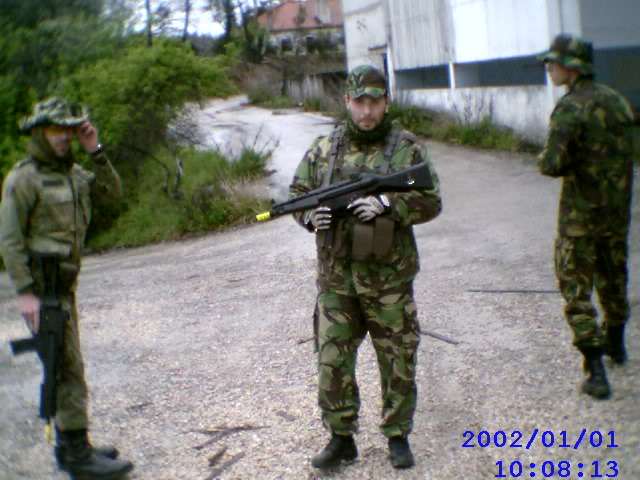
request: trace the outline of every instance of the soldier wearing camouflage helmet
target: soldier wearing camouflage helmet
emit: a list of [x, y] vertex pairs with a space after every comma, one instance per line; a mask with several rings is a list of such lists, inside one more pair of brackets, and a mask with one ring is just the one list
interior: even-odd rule
[[[38, 331], [40, 302], [44, 282], [43, 273], [35, 259], [36, 255], [55, 255], [59, 258], [56, 294], [69, 316], [65, 329], [55, 417], [56, 437], [55, 457], [60, 467], [79, 479], [117, 479], [134, 468], [130, 462], [116, 458], [119, 452], [113, 447], [92, 447], [88, 438], [87, 388], [80, 346], [78, 316], [76, 304], [76, 288], [85, 236], [91, 217], [92, 203], [105, 202], [121, 197], [120, 178], [102, 150], [96, 129], [90, 122], [87, 109], [54, 97], [36, 104], [31, 115], [23, 119], [20, 126], [21, 132], [30, 135], [27, 157], [15, 165], [4, 179], [0, 215], [0, 247], [8, 273], [17, 293], [19, 310], [34, 334]], [[86, 170], [74, 162], [70, 147], [74, 136], [92, 159], [93, 171]]]
[[324, 206], [293, 215], [297, 222], [315, 235], [318, 256], [317, 277], [318, 295], [314, 319], [318, 352], [319, 400], [324, 425], [333, 435], [325, 450], [311, 460], [315, 468], [330, 468], [358, 455], [353, 435], [357, 431], [360, 400], [355, 375], [357, 350], [368, 332], [376, 352], [380, 371], [383, 403], [381, 430], [388, 439], [392, 465], [397, 468], [409, 468], [415, 464], [408, 440], [412, 427], [417, 398], [415, 375], [419, 330], [416, 306], [413, 295], [413, 281], [420, 267], [412, 226], [434, 219], [442, 209], [438, 179], [424, 147], [408, 132], [393, 124], [386, 113], [388, 99], [386, 77], [375, 67], [363, 65], [354, 68], [347, 78], [345, 100], [349, 117], [328, 135], [317, 138], [304, 156], [296, 171], [289, 191], [292, 197], [347, 179], [355, 172], [386, 173], [426, 162], [430, 169], [434, 187], [430, 190], [417, 190], [406, 193], [390, 193], [354, 199], [348, 207], [348, 215], [337, 215]]
[[[632, 160], [633, 152], [631, 128], [635, 117], [629, 104], [621, 94], [607, 86], [594, 81], [593, 48], [591, 43], [571, 35], [562, 34], [556, 37], [549, 50], [541, 55], [554, 86], [568, 86], [568, 91], [558, 102], [551, 116], [546, 146], [539, 157], [538, 166], [542, 174], [563, 179], [555, 251], [555, 268], [561, 291], [566, 303], [565, 314], [573, 333], [573, 343], [584, 356], [584, 368], [588, 376], [582, 385], [582, 392], [599, 399], [609, 398], [611, 392], [602, 358], [603, 353], [609, 356], [614, 364], [624, 364], [627, 358], [624, 342], [624, 330], [630, 311], [627, 295], [627, 261], [633, 169]], [[596, 320], [597, 313], [590, 299], [595, 285], [604, 313], [602, 327]]]

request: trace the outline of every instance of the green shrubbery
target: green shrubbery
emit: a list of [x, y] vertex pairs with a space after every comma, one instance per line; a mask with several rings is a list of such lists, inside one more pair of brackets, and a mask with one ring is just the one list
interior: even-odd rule
[[417, 135], [441, 141], [458, 143], [480, 148], [511, 151], [532, 150], [536, 148], [526, 142], [508, 128], [497, 126], [488, 116], [481, 120], [464, 123], [452, 117], [442, 113], [431, 112], [414, 106], [406, 106], [392, 103], [389, 108], [389, 114], [405, 128]]
[[[263, 176], [270, 153], [261, 154], [247, 148], [235, 159], [229, 159], [216, 151], [202, 152], [184, 148], [178, 154], [182, 160], [184, 172], [180, 186], [180, 195], [170, 195], [164, 190], [165, 171], [150, 162], [146, 165], [145, 175], [141, 176], [135, 189], [128, 189], [125, 181], [128, 208], [116, 218], [110, 228], [93, 233], [88, 240], [88, 248], [99, 249], [116, 246], [131, 246], [178, 239], [184, 236], [208, 232], [244, 221], [252, 221], [256, 212], [269, 208], [269, 201], [257, 199], [243, 192], [243, 183]], [[158, 159], [168, 164], [171, 160], [166, 152], [161, 152]]]
[[411, 105], [405, 106], [395, 103], [391, 103], [388, 108], [388, 112], [392, 119], [397, 120], [402, 126], [416, 135], [428, 137], [432, 136], [433, 132], [433, 115], [428, 112], [427, 111]]
[[454, 123], [446, 127], [442, 140], [449, 141], [486, 149], [491, 149], [511, 151], [516, 151], [520, 150], [522, 146], [522, 142], [515, 134], [512, 130], [496, 126], [489, 118], [485, 118], [480, 121], [467, 124]]
[[63, 80], [60, 90], [65, 97], [91, 106], [93, 117], [104, 133], [103, 137], [116, 163], [130, 165], [159, 146], [167, 145], [167, 126], [179, 113], [185, 102], [198, 101], [211, 97], [225, 97], [237, 90], [227, 79], [223, 63], [215, 58], [196, 57], [188, 46], [174, 41], [156, 42], [153, 47], [138, 46], [129, 48], [119, 59], [103, 59], [85, 67]]
[[291, 97], [275, 94], [273, 91], [266, 87], [260, 87], [250, 91], [247, 95], [249, 103], [269, 108], [289, 108], [297, 106], [297, 103]]
[[314, 111], [314, 112], [326, 110], [325, 101], [320, 97], [311, 97], [304, 100], [303, 105], [303, 110], [306, 111]]

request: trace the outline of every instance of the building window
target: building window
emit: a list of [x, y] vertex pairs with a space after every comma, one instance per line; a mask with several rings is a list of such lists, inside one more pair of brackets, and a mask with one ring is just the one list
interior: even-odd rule
[[602, 49], [596, 49], [594, 53], [595, 75], [597, 80], [607, 84], [620, 91], [630, 102], [636, 111], [640, 112], [640, 46], [634, 47], [618, 47]]
[[440, 88], [449, 88], [450, 84], [449, 69], [448, 65], [440, 65], [436, 66], [412, 69], [396, 70], [395, 75], [396, 88], [401, 89], [417, 89]]
[[546, 76], [544, 64], [538, 60], [536, 56], [522, 56], [518, 57], [495, 59], [484, 61], [454, 64], [455, 84], [457, 88], [503, 86], [546, 85]]

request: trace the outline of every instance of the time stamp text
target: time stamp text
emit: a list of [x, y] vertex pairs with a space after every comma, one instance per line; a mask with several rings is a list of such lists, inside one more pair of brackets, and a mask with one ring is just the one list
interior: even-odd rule
[[[489, 447], [530, 450], [534, 448], [566, 448], [567, 452], [582, 448], [605, 449], [615, 449], [619, 447], [615, 431], [604, 431], [583, 429], [574, 436], [565, 430], [556, 432], [548, 430], [541, 431], [537, 428], [529, 432], [525, 432], [517, 430], [509, 431], [502, 430], [491, 432], [484, 430], [477, 432], [469, 430], [465, 431], [462, 436], [464, 440], [460, 447], [467, 448], [485, 448]], [[622, 477], [620, 463], [613, 459], [599, 459], [589, 462], [577, 462], [566, 460], [556, 461], [548, 460], [535, 463], [531, 462], [500, 460], [495, 463], [495, 478], [501, 479], [534, 478], [559, 478], [571, 480], [586, 479], [607, 479], [626, 480]]]

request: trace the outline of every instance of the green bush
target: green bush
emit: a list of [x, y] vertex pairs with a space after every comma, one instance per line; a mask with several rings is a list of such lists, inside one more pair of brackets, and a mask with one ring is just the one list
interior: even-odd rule
[[413, 106], [408, 106], [392, 103], [389, 107], [389, 115], [400, 123], [406, 129], [417, 135], [441, 141], [453, 142], [480, 148], [511, 151], [534, 150], [537, 148], [526, 143], [510, 129], [498, 126], [488, 117], [476, 122], [464, 124], [445, 114], [433, 112]]
[[[177, 154], [182, 158], [184, 172], [181, 183], [181, 195], [175, 199], [163, 189], [166, 172], [149, 159], [144, 162], [145, 175], [140, 178], [135, 190], [127, 190], [125, 181], [126, 202], [129, 207], [118, 216], [109, 229], [96, 232], [88, 239], [88, 248], [101, 249], [119, 246], [132, 246], [178, 239], [189, 235], [205, 233], [241, 222], [252, 221], [257, 212], [268, 209], [269, 203], [242, 192], [242, 182], [256, 179], [263, 175], [269, 158], [269, 154], [261, 154], [249, 149], [242, 152], [237, 159], [228, 159], [215, 150], [206, 152], [184, 149]], [[168, 165], [173, 159], [165, 152], [160, 152], [157, 159]]]
[[230, 163], [230, 172], [232, 178], [245, 179], [254, 179], [264, 175], [267, 160], [271, 154], [270, 152], [264, 153], [260, 153], [250, 149], [245, 149], [240, 153], [239, 157]]
[[65, 79], [60, 90], [64, 97], [90, 105], [93, 117], [104, 133], [103, 138], [117, 164], [131, 165], [139, 162], [142, 157], [167, 142], [167, 126], [179, 113], [185, 102], [198, 101], [211, 97], [224, 97], [236, 92], [235, 87], [228, 81], [222, 59], [196, 57], [188, 46], [175, 41], [156, 41], [153, 47], [132, 47], [119, 59], [101, 59]]
[[406, 106], [395, 103], [391, 103], [389, 106], [388, 113], [392, 119], [397, 120], [402, 126], [416, 135], [428, 137], [431, 136], [431, 129], [433, 121], [433, 116], [427, 111], [411, 105]]
[[247, 95], [249, 103], [257, 105], [263, 105], [271, 101], [275, 95], [268, 88], [264, 87], [258, 87], [248, 92]]
[[324, 106], [324, 102], [322, 98], [318, 97], [311, 97], [306, 99], [303, 103], [303, 111], [321, 111], [325, 110]]
[[499, 127], [492, 123], [489, 118], [484, 118], [483, 120], [469, 124], [452, 124], [447, 128], [446, 133], [445, 140], [472, 146], [487, 149], [491, 149], [511, 151], [516, 151], [520, 149], [521, 142], [517, 136], [509, 129]]
[[276, 94], [266, 87], [258, 87], [258, 88], [251, 90], [247, 95], [249, 103], [269, 108], [288, 108], [296, 106], [296, 102], [292, 99], [290, 97]]

